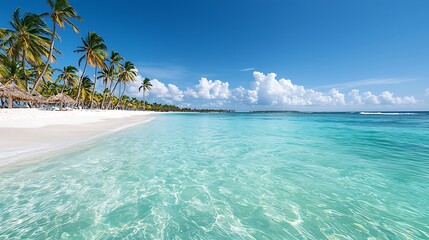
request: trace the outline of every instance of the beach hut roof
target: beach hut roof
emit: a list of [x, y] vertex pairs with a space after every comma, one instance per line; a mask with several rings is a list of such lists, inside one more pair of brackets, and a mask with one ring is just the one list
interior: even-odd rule
[[34, 102], [35, 100], [38, 103], [47, 103], [47, 98], [43, 96], [38, 92], [37, 91], [33, 93]]
[[61, 102], [67, 104], [74, 104], [75, 102], [76, 101], [69, 96], [65, 94], [61, 93], [58, 94], [54, 96], [49, 97], [47, 100], [48, 103], [59, 103]]
[[22, 101], [30, 101], [34, 100], [34, 97], [33, 96], [17, 86], [17, 85], [13, 83], [8, 83], [10, 84], [0, 86], [0, 98], [8, 98], [10, 97], [15, 100]]

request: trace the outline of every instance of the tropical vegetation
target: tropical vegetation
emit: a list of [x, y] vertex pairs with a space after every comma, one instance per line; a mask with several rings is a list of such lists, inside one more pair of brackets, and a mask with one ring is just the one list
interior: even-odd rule
[[[133, 63], [122, 56], [117, 52], [112, 50], [109, 55], [108, 49], [103, 38], [95, 32], [89, 32], [81, 38], [81, 42], [74, 52], [80, 54], [75, 66], [66, 66], [60, 69], [52, 67], [52, 63], [56, 63], [62, 53], [55, 47], [60, 38], [58, 29], [64, 29], [68, 26], [72, 28], [75, 33], [80, 34], [75, 22], [83, 20], [67, 0], [47, 0], [49, 12], [40, 14], [32, 13], [22, 13], [19, 7], [13, 13], [8, 28], [0, 28], [0, 86], [12, 84], [17, 86], [32, 96], [42, 96], [37, 99], [42, 99], [61, 94], [75, 100], [71, 107], [85, 108], [141, 110], [162, 111], [218, 111], [216, 110], [200, 110], [155, 103], [148, 103], [145, 98], [147, 93], [151, 90], [152, 84], [150, 78], [145, 78], [142, 82], [139, 89], [142, 93], [142, 100], [125, 95], [127, 86], [136, 80], [138, 71]], [[97, 80], [102, 81], [103, 88], [101, 93], [97, 92]], [[93, 68], [94, 74], [94, 79], [88, 77], [89, 68]], [[0, 96], [2, 108], [6, 103], [5, 98]], [[27, 106], [32, 107], [41, 105], [33, 103], [27, 102]], [[83, 68], [80, 73], [77, 66]], [[14, 99], [17, 104], [21, 99]]]

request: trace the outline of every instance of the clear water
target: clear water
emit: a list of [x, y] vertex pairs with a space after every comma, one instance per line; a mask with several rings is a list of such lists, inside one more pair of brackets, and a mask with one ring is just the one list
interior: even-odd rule
[[0, 239], [242, 239], [429, 239], [429, 114], [401, 115], [317, 114], [238, 114], [176, 114], [164, 115], [149, 123], [126, 130], [66, 154], [27, 165], [0, 169]]

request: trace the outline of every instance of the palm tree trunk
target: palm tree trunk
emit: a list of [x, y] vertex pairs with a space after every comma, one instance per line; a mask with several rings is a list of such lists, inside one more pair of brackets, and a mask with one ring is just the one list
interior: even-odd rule
[[114, 79], [113, 78], [110, 82], [109, 91], [107, 97], [107, 99], [106, 99], [109, 103], [111, 96], [112, 92], [111, 92], [113, 84]]
[[118, 84], [120, 81], [118, 80], [115, 84], [113, 90], [112, 89], [111, 95], [109, 99], [109, 103], [108, 104], [107, 109], [109, 109], [111, 105], [114, 93]]
[[101, 106], [101, 109], [104, 109], [105, 99], [106, 101], [106, 95], [105, 91], [107, 87], [107, 78], [104, 84], [103, 94], [103, 98]]
[[145, 104], [146, 106], [145, 101], [145, 90], [143, 86], [143, 111], [145, 111]]
[[[120, 100], [120, 96], [122, 89], [122, 84], [119, 84], [118, 95], [117, 94], [118, 104]], [[115, 106], [114, 108], [112, 105], [112, 109], [115, 109], [116, 105]], [[113, 105], [113, 102], [112, 103]]]
[[86, 58], [84, 69], [84, 70], [81, 76], [79, 81], [78, 90], [77, 97], [75, 101], [76, 101], [76, 106], [79, 106], [80, 100], [79, 102], [81, 88], [82, 82], [87, 66], [88, 62], [88, 58]]
[[53, 31], [51, 39], [51, 42], [50, 46], [49, 55], [47, 59], [43, 70], [39, 76], [38, 77], [34, 85], [32, 91], [31, 89], [31, 93], [32, 95], [40, 82], [42, 78], [46, 72], [49, 65], [50, 59], [52, 58], [52, 54], [54, 47], [54, 42], [56, 31], [56, 25], [54, 21]]
[[117, 108], [121, 102], [125, 92], [126, 88], [125, 81], [124, 84], [124, 88], [121, 95], [120, 94], [120, 98], [118, 102], [118, 103], [115, 108]]
[[[65, 87], [65, 82], [64, 80], [64, 84], [61, 91], [61, 94], [63, 94]], [[60, 101], [60, 110], [62, 110], [63, 103], [64, 102]]]
[[24, 80], [26, 87], [27, 92], [29, 92], [29, 87], [27, 78], [26, 73], [25, 64], [26, 52], [24, 48], [22, 55], [22, 64], [23, 74]]
[[97, 64], [95, 67], [94, 80], [94, 84], [91, 96], [90, 105], [90, 109], [92, 109], [93, 103], [93, 99], [95, 91], [97, 78], [96, 74], [97, 72]]
[[62, 88], [61, 94], [63, 94], [65, 87], [65, 82], [64, 80], [64, 84]]

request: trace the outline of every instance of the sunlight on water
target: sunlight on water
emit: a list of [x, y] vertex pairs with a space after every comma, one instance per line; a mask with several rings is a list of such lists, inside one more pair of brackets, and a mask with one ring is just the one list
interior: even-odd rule
[[133, 239], [429, 239], [429, 115], [365, 115], [355, 114], [175, 114], [158, 117], [155, 121], [116, 134], [70, 153], [23, 166], [9, 167], [0, 171], [0, 239]]

